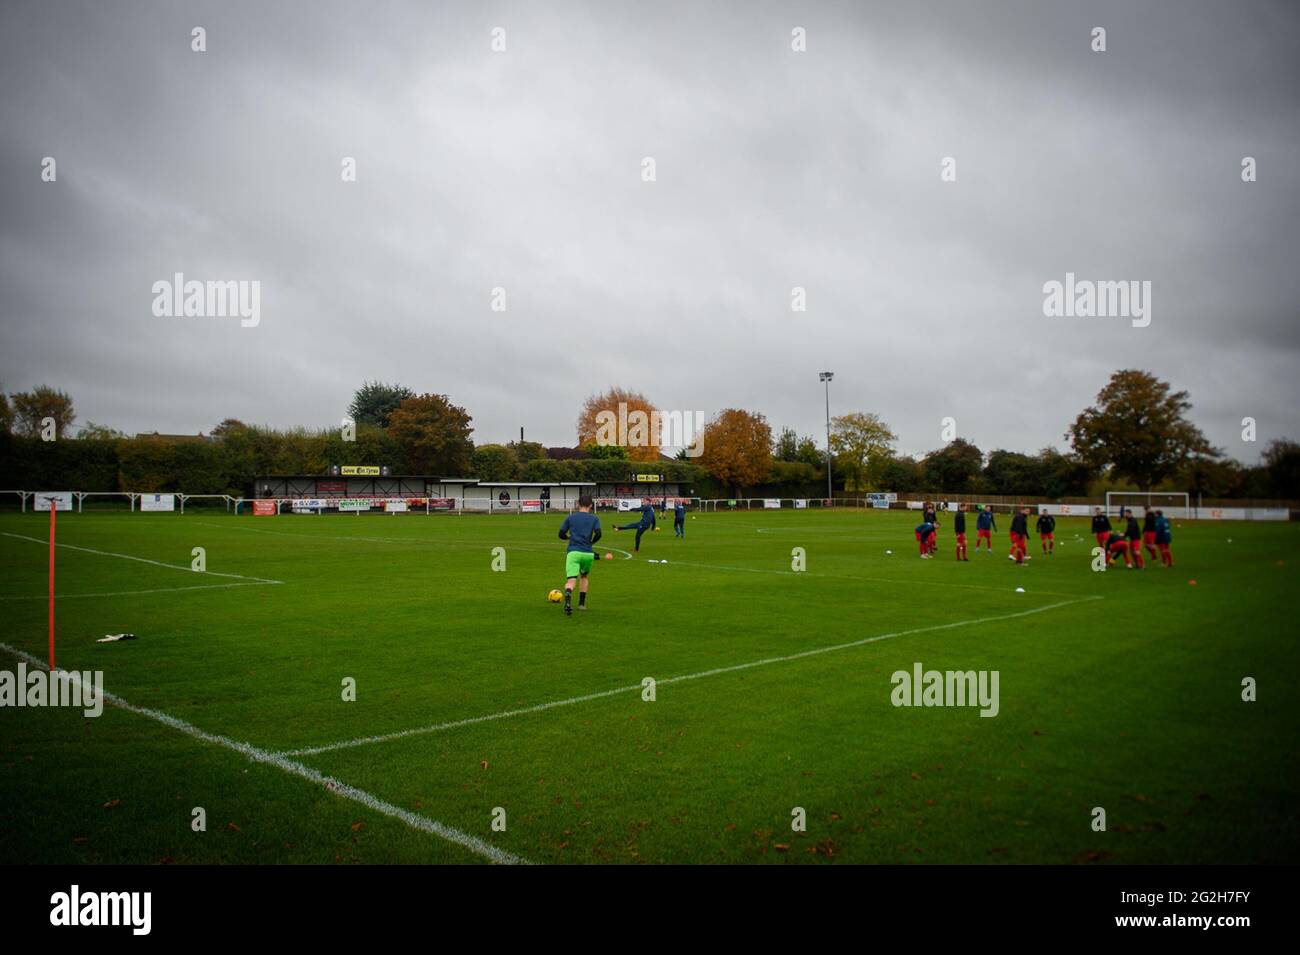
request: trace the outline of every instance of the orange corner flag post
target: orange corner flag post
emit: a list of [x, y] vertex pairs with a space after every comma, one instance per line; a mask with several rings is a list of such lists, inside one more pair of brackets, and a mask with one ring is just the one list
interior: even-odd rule
[[55, 545], [57, 500], [51, 499], [49, 503], [50, 507], [49, 550], [48, 615], [49, 667], [52, 672], [56, 667], [55, 656]]

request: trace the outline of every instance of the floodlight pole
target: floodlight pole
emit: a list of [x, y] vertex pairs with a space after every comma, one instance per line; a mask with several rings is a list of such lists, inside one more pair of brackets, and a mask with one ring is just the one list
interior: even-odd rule
[[819, 374], [819, 380], [825, 384], [826, 406], [827, 457], [828, 506], [833, 506], [831, 432], [829, 410], [829, 384], [833, 377], [833, 372], [826, 371]]

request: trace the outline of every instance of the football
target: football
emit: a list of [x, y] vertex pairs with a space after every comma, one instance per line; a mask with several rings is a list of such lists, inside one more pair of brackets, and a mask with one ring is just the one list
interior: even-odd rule
[[560, 603], [563, 599], [563, 594], [561, 590], [557, 589], [552, 589], [548, 595], [548, 600], [553, 603]]

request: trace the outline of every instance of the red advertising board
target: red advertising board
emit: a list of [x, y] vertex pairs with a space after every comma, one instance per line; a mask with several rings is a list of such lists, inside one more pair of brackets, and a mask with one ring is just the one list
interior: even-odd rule
[[277, 503], [273, 500], [255, 500], [253, 503], [253, 512], [255, 516], [274, 516], [277, 512]]

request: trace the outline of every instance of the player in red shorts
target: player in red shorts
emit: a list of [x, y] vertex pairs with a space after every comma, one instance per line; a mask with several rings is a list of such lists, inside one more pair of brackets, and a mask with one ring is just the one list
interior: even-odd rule
[[1026, 554], [1028, 537], [1028, 507], [1022, 506], [1013, 518], [1010, 529], [1011, 549], [1008, 559], [1013, 559], [1018, 564], [1023, 564], [1027, 558]]
[[1048, 554], [1054, 553], [1054, 530], [1056, 522], [1054, 516], [1045, 512], [1040, 514], [1037, 520], [1036, 527], [1040, 537], [1043, 553]]
[[1126, 519], [1126, 528], [1124, 535], [1128, 541], [1129, 549], [1134, 563], [1138, 569], [1145, 569], [1145, 564], [1142, 551], [1142, 533], [1139, 525], [1130, 508], [1123, 513]]
[[934, 536], [934, 525], [928, 522], [924, 522], [915, 528], [915, 535], [918, 545], [921, 559], [929, 559], [933, 556], [930, 552], [931, 542]]
[[1170, 521], [1164, 516], [1162, 511], [1156, 510], [1156, 542], [1164, 565], [1168, 567], [1174, 567], [1171, 549], [1172, 535]]
[[1156, 520], [1157, 514], [1149, 506], [1144, 509], [1144, 516], [1142, 529], [1143, 535], [1143, 543], [1147, 551], [1154, 560], [1161, 556], [1157, 548], [1157, 529]]
[[1127, 568], [1132, 570], [1133, 566], [1131, 558], [1129, 541], [1123, 535], [1116, 535], [1109, 538], [1106, 546], [1106, 562], [1108, 566], [1122, 555]]
[[1096, 507], [1092, 522], [1091, 529], [1099, 546], [1106, 548], [1108, 540], [1112, 531], [1112, 527], [1108, 517], [1103, 512], [1102, 507]]
[[966, 523], [965, 504], [959, 504], [954, 517], [954, 532], [956, 540], [956, 560], [961, 561], [968, 561], [966, 537]]
[[986, 543], [988, 555], [992, 553], [991, 531], [997, 530], [991, 505], [985, 505], [984, 509], [980, 509], [977, 518], [977, 537], [976, 548], [979, 552], [981, 542]]

